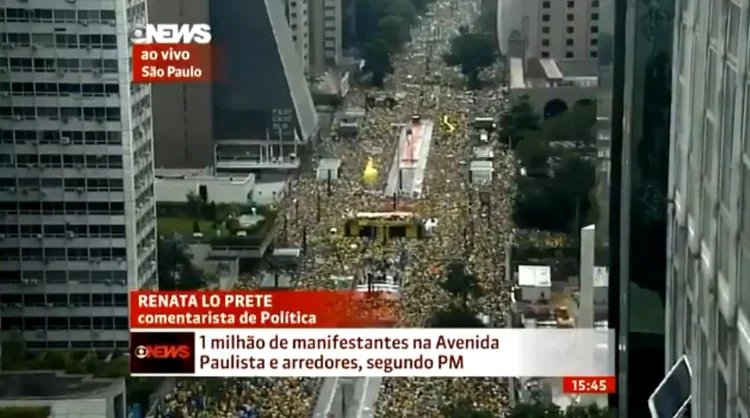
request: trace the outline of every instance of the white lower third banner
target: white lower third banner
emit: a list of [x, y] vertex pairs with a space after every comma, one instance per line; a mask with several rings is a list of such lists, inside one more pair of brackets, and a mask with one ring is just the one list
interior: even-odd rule
[[401, 377], [483, 377], [540, 376], [559, 377], [582, 376], [614, 376], [614, 333], [605, 329], [395, 329], [391, 328], [299, 329], [245, 329], [133, 329], [131, 333], [131, 371], [133, 376], [160, 376], [251, 377], [255, 376], [366, 377], [384, 376]]

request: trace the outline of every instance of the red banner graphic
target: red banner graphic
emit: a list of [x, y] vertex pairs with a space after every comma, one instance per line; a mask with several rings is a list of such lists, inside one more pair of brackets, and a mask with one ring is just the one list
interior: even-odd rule
[[384, 327], [395, 325], [399, 318], [399, 301], [387, 293], [375, 292], [340, 291], [208, 291], [186, 292], [135, 291], [130, 293], [130, 328], [172, 329], [179, 328], [305, 328]]

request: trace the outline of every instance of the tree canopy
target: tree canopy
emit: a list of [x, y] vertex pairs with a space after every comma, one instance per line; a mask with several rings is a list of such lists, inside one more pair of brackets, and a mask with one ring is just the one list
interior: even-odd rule
[[469, 297], [478, 297], [482, 295], [482, 290], [479, 285], [477, 277], [469, 272], [464, 264], [460, 262], [455, 261], [448, 264], [446, 268], [446, 276], [444, 280], [441, 284], [441, 287], [456, 298], [460, 299], [462, 308], [467, 310]]
[[364, 70], [372, 75], [371, 81], [374, 86], [378, 87], [382, 87], [386, 76], [394, 71], [391, 59], [391, 50], [386, 40], [379, 38], [375, 38], [364, 46], [365, 67]]
[[450, 66], [456, 66], [460, 67], [461, 72], [466, 78], [468, 83], [471, 88], [478, 88], [480, 84], [479, 76], [482, 70], [491, 66], [498, 60], [498, 51], [492, 38], [488, 33], [478, 32], [471, 32], [466, 28], [462, 28], [457, 36], [451, 40], [451, 47], [449, 52], [443, 56], [445, 63]]
[[[532, 403], [517, 403], [510, 411], [508, 418], [614, 418], [614, 411], [594, 405], [580, 406], [575, 405], [569, 407], [564, 410], [555, 405], [550, 405], [539, 402]], [[443, 407], [441, 412], [445, 418], [495, 418], [497, 415], [491, 411], [476, 408], [470, 399], [464, 399], [454, 404]]]
[[448, 263], [445, 269], [445, 275], [440, 284], [441, 288], [451, 295], [455, 300], [448, 308], [437, 311], [430, 319], [429, 323], [429, 327], [436, 328], [482, 328], [486, 326], [479, 318], [477, 313], [469, 307], [469, 299], [476, 298], [483, 296], [483, 291], [480, 286], [477, 277], [469, 272], [463, 262], [455, 261]]
[[452, 306], [448, 308], [437, 312], [430, 318], [429, 327], [432, 328], [484, 328], [485, 324], [478, 318], [477, 313], [469, 309], [458, 306]]
[[517, 182], [517, 195], [514, 203], [513, 220], [519, 228], [578, 234], [577, 230], [586, 223], [594, 222], [597, 213], [593, 190], [596, 182], [595, 161], [596, 106], [594, 100], [583, 100], [561, 114], [542, 121], [527, 97], [520, 97], [500, 119], [501, 133], [510, 144], [526, 175]]
[[417, 20], [418, 15], [426, 10], [427, 6], [435, 0], [360, 0], [357, 5], [355, 18], [357, 29], [358, 42], [361, 47], [363, 56], [365, 60], [365, 72], [370, 74], [372, 84], [377, 87], [382, 87], [386, 76], [393, 71], [391, 56], [394, 52], [399, 51], [410, 38], [410, 28]]
[[159, 255], [157, 265], [158, 282], [160, 290], [195, 290], [204, 288], [206, 284], [201, 271], [194, 266], [190, 258], [186, 253], [183, 244], [177, 240], [167, 240], [160, 237], [157, 242], [157, 252]]
[[514, 406], [507, 418], [605, 418], [614, 417], [614, 412], [606, 408], [601, 408], [596, 405], [580, 406], [576, 405], [570, 406], [564, 410], [553, 404], [551, 405], [539, 402], [535, 403], [519, 403]]
[[522, 139], [530, 132], [535, 132], [541, 130], [541, 124], [540, 117], [535, 111], [533, 106], [530, 101], [528, 96], [523, 96], [514, 102], [508, 112], [504, 112], [500, 115], [499, 124], [501, 137], [500, 140], [504, 143], [511, 143], [511, 148], [515, 149]]

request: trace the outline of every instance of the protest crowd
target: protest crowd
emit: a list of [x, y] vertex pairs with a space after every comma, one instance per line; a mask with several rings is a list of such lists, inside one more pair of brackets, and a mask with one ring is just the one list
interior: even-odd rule
[[[382, 90], [355, 85], [345, 99], [344, 107], [368, 108], [355, 138], [323, 137], [314, 150], [316, 161], [291, 181], [279, 208], [278, 222], [287, 222], [283, 237], [285, 244], [306, 249], [303, 264], [294, 278], [294, 286], [305, 288], [352, 288], [346, 277], [355, 277], [364, 269], [369, 273], [383, 263], [401, 285], [399, 327], [426, 327], [434, 313], [449, 306], [453, 297], [440, 287], [446, 263], [460, 260], [478, 280], [484, 295], [471, 301], [471, 307], [485, 319], [488, 326], [501, 327], [510, 304], [510, 278], [505, 275], [505, 252], [513, 237], [510, 214], [516, 168], [513, 158], [494, 140], [486, 144], [494, 147], [494, 179], [490, 184], [472, 185], [468, 171], [477, 134], [471, 123], [477, 115], [497, 116], [502, 110], [502, 96], [496, 84], [479, 91], [467, 91], [465, 81], [456, 69], [447, 67], [440, 56], [449, 49], [450, 40], [462, 25], [471, 26], [479, 13], [477, 1], [445, 0], [432, 4], [430, 12], [413, 30], [412, 39], [400, 54], [393, 57], [394, 73], [389, 76]], [[184, 381], [162, 402], [155, 417], [305, 418], [311, 414], [319, 381], [307, 378], [258, 378], [254, 379], [220, 379]], [[434, 122], [433, 138], [427, 159], [422, 198], [416, 199], [401, 198], [396, 205], [404, 205], [424, 218], [433, 218], [439, 221], [434, 236], [424, 239], [377, 240], [343, 236], [344, 220], [353, 213], [378, 211], [394, 203], [383, 193], [391, 164], [398, 147], [398, 135], [402, 125], [409, 122], [412, 115]], [[507, 381], [499, 378], [384, 378], [375, 408], [375, 418], [440, 418], [445, 407], [465, 401], [503, 417], [508, 407]], [[341, 159], [338, 178], [330, 182], [316, 178], [316, 162], [323, 158]], [[371, 94], [398, 98], [394, 106], [364, 106]], [[371, 158], [380, 175], [373, 185], [363, 182], [363, 170]], [[499, 67], [484, 71], [486, 80], [500, 80]], [[441, 122], [445, 114], [456, 128], [450, 132]]]

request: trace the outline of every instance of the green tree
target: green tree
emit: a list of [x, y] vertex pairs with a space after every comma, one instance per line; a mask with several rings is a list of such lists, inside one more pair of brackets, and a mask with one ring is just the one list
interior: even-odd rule
[[593, 162], [573, 154], [566, 154], [563, 158], [562, 162], [559, 167], [555, 170], [555, 180], [564, 191], [574, 206], [573, 218], [569, 223], [569, 230], [577, 237], [577, 232], [583, 225], [584, 221], [590, 220], [589, 213], [594, 205], [592, 201], [592, 192], [596, 184], [595, 171], [595, 167]]
[[388, 16], [394, 16], [400, 18], [408, 28], [417, 20], [418, 10], [423, 10], [430, 1], [420, 0], [359, 0], [355, 12], [355, 18], [357, 30], [357, 36], [359, 44], [364, 46], [376, 39], [379, 33], [379, 25], [381, 20]]
[[517, 403], [511, 410], [507, 418], [563, 418], [562, 411], [555, 405], [549, 405], [539, 402], [532, 403]]
[[187, 208], [187, 215], [194, 218], [199, 219], [203, 217], [202, 215], [204, 203], [196, 193], [191, 193], [186, 194]]
[[477, 277], [469, 272], [464, 264], [458, 261], [449, 263], [446, 269], [447, 274], [444, 280], [441, 284], [441, 287], [456, 298], [459, 298], [462, 306], [464, 310], [468, 309], [468, 301], [470, 297], [480, 297], [482, 294], [482, 290], [479, 284]]
[[576, 405], [567, 407], [563, 412], [557, 405], [538, 402], [533, 403], [517, 403], [510, 411], [508, 418], [607, 418], [614, 417], [614, 411], [594, 405], [582, 406]]
[[51, 416], [51, 408], [46, 406], [34, 407], [33, 405], [28, 407], [4, 407], [0, 408], [0, 418], [47, 418]]
[[575, 104], [571, 109], [545, 121], [542, 127], [542, 135], [547, 142], [570, 142], [575, 144], [578, 149], [593, 145], [595, 140], [596, 107], [593, 101], [590, 102], [580, 102]]
[[452, 307], [435, 312], [431, 317], [429, 321], [429, 328], [484, 328], [485, 324], [480, 320], [476, 312], [459, 306], [450, 306]]
[[565, 154], [561, 163], [555, 171], [555, 178], [566, 192], [573, 197], [587, 200], [590, 192], [593, 188], [596, 182], [595, 175], [595, 167], [593, 162], [573, 154]]
[[402, 47], [403, 43], [407, 41], [409, 37], [409, 27], [402, 17], [394, 15], [389, 15], [382, 18], [378, 23], [378, 38], [382, 39], [387, 44], [390, 51], [397, 51]]
[[542, 140], [538, 134], [534, 134], [529, 136], [518, 144], [515, 150], [515, 155], [520, 161], [523, 167], [527, 170], [536, 170], [548, 168], [548, 160], [552, 155], [550, 147], [548, 142]]
[[460, 400], [454, 404], [443, 407], [441, 412], [445, 418], [495, 418], [497, 415], [491, 411], [476, 408], [471, 400], [467, 398]]
[[523, 229], [536, 229], [557, 232], [568, 232], [570, 224], [575, 218], [576, 200], [554, 179], [543, 179], [523, 177], [518, 179], [517, 194], [513, 209], [512, 218], [518, 228]]
[[391, 59], [391, 52], [387, 42], [379, 38], [377, 38], [365, 45], [364, 53], [365, 65], [364, 71], [371, 74], [371, 82], [375, 87], [382, 88], [384, 84], [385, 77], [393, 72], [393, 67]]
[[528, 96], [522, 96], [512, 105], [508, 112], [504, 112], [500, 117], [499, 122], [501, 140], [505, 143], [510, 143], [512, 149], [515, 149], [518, 144], [528, 132], [537, 131], [541, 128], [540, 117], [535, 111], [533, 106], [530, 101]]
[[21, 332], [14, 330], [7, 335], [0, 345], [0, 359], [2, 362], [0, 365], [0, 370], [23, 370], [27, 353], [26, 348], [26, 343]]
[[204, 211], [205, 219], [214, 222], [216, 222], [218, 218], [218, 209], [216, 203], [213, 201], [204, 207]]
[[158, 261], [158, 281], [160, 290], [197, 290], [205, 287], [205, 282], [203, 279], [201, 271], [194, 267], [181, 242], [174, 240], [167, 240], [159, 238], [157, 252], [159, 254]]
[[498, 53], [491, 36], [485, 33], [477, 33], [466, 31], [460, 31], [458, 35], [452, 39], [450, 52], [443, 56], [445, 63], [450, 66], [458, 66], [471, 88], [478, 88], [480, 85], [479, 75], [482, 70], [493, 65], [498, 60]]

